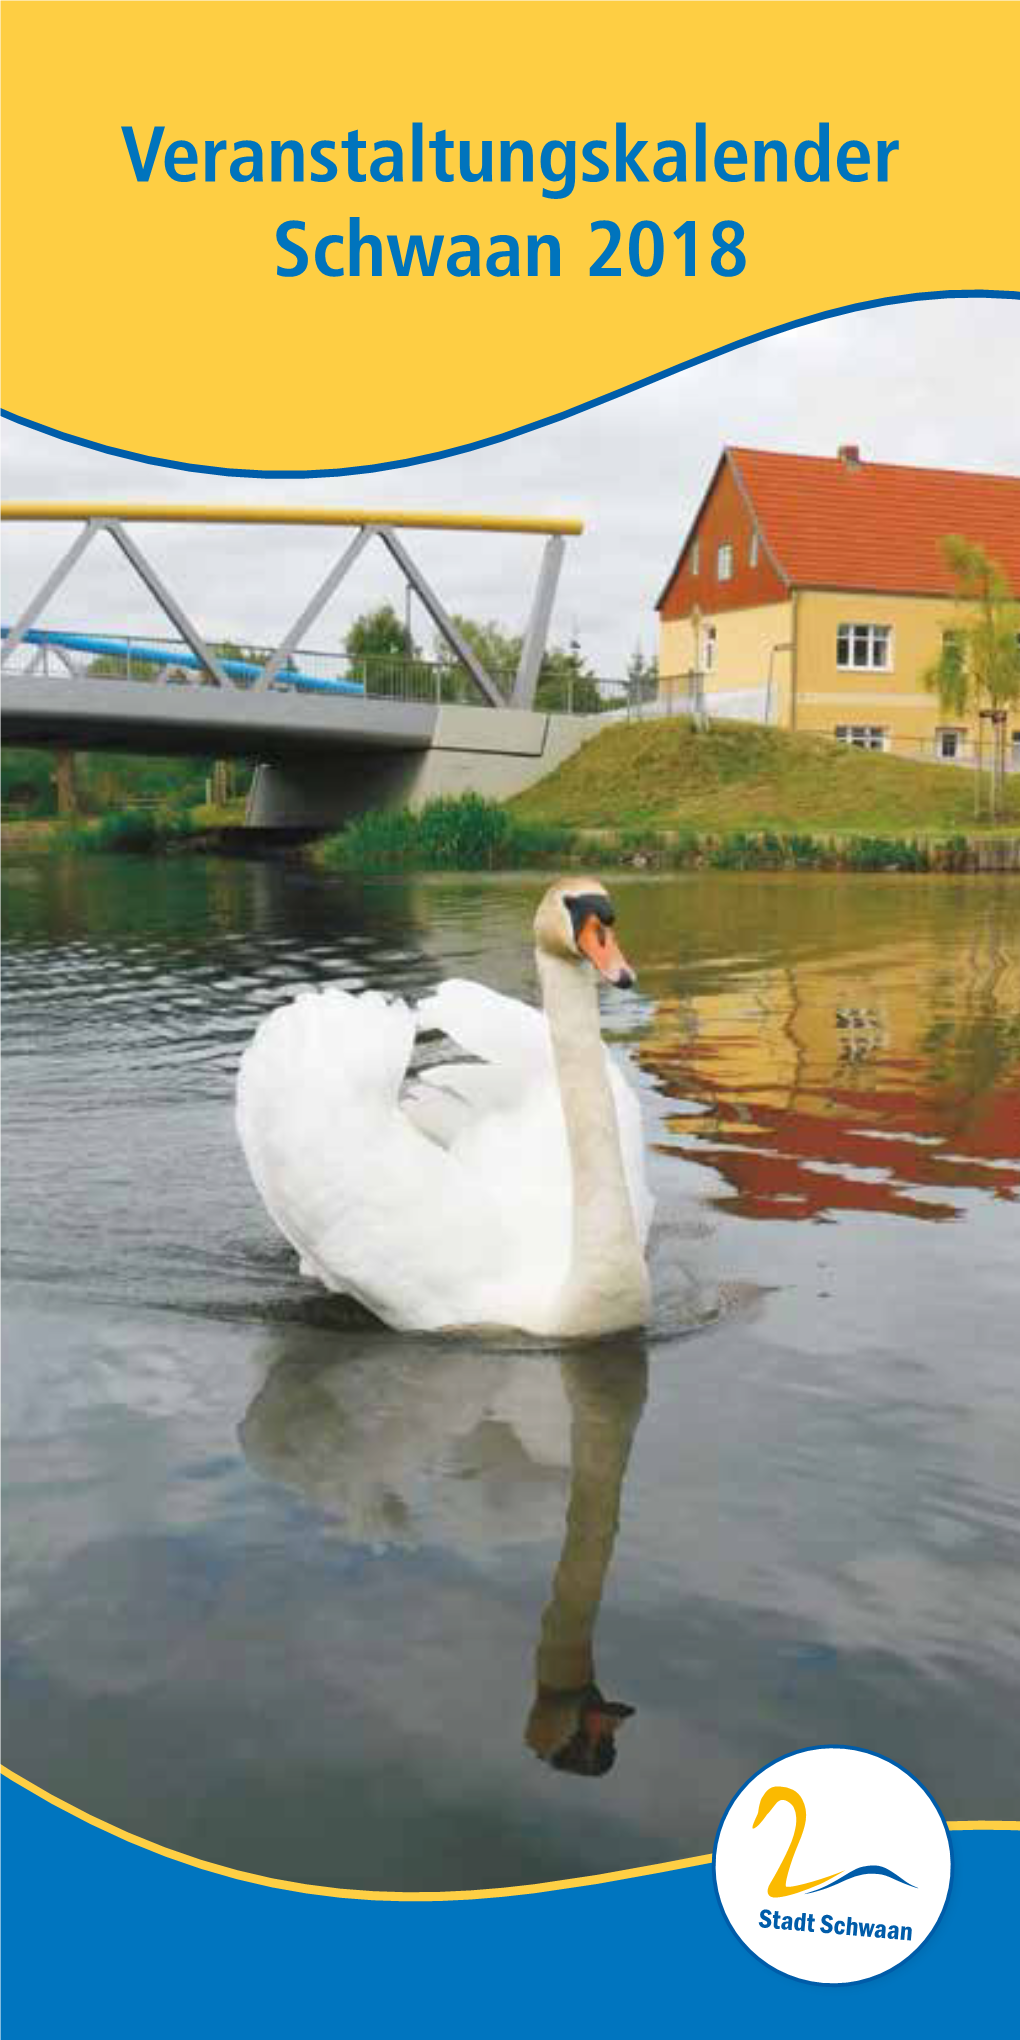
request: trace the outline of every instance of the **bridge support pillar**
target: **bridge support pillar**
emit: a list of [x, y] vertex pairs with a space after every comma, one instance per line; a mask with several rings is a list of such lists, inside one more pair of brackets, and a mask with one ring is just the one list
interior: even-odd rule
[[66, 748], [60, 748], [56, 754], [56, 784], [58, 816], [62, 818], [74, 817], [78, 812], [75, 752]]

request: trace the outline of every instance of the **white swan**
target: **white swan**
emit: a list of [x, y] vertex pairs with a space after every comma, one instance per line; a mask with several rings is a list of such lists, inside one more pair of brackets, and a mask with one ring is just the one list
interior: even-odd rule
[[[638, 1101], [601, 1044], [596, 973], [623, 987], [636, 981], [616, 942], [609, 894], [596, 880], [554, 884], [539, 906], [533, 929], [545, 1014], [472, 982], [449, 980], [414, 1010], [401, 1001], [333, 989], [304, 995], [265, 1019], [241, 1062], [236, 1122], [251, 1174], [272, 1219], [300, 1254], [302, 1269], [333, 1289], [351, 1294], [391, 1327], [408, 1332], [504, 1326], [547, 1337], [592, 1337], [644, 1324], [650, 1307], [644, 1248], [651, 1216]], [[426, 1069], [407, 1086], [408, 1067], [417, 1029], [440, 1029], [479, 1061]]]

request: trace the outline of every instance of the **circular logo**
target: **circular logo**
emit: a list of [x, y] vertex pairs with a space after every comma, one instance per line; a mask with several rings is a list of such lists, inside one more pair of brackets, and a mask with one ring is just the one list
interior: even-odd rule
[[836, 1746], [798, 1751], [757, 1773], [732, 1800], [718, 1831], [713, 1866], [720, 1903], [737, 1934], [765, 1963], [795, 1977], [822, 1983], [852, 1982], [874, 1976], [908, 1958], [930, 1934], [946, 1903], [951, 1871], [949, 1837], [942, 1816], [928, 1793], [902, 1768], [870, 1752]]

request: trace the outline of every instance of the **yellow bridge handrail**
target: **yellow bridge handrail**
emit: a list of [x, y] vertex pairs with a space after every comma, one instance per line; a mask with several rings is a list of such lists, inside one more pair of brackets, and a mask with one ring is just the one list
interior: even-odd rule
[[569, 518], [476, 515], [447, 512], [394, 511], [383, 509], [339, 509], [297, 506], [152, 504], [115, 502], [64, 502], [6, 501], [0, 504], [0, 519], [11, 521], [63, 522], [114, 519], [120, 522], [229, 524], [336, 527], [386, 526], [404, 528], [553, 536], [577, 536], [584, 531], [583, 519]]

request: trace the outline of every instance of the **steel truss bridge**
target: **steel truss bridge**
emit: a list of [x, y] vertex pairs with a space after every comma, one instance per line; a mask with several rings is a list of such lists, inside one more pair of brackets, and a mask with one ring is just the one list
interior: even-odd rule
[[[2, 740], [9, 744], [246, 756], [297, 764], [304, 755], [320, 767], [325, 750], [428, 750], [440, 716], [451, 699], [478, 709], [477, 744], [481, 754], [508, 747], [496, 737], [495, 720], [532, 710], [567, 538], [583, 531], [580, 520], [322, 509], [124, 504], [7, 502], [0, 507], [4, 521], [77, 525], [75, 537], [12, 625], [4, 629], [0, 660]], [[210, 643], [143, 549], [135, 528], [151, 524], [336, 528], [349, 534], [318, 588], [275, 645], [225, 656]], [[514, 675], [492, 675], [463, 635], [401, 535], [417, 531], [517, 534], [544, 541], [519, 660]], [[309, 635], [324, 609], [373, 540], [384, 547], [428, 614], [450, 655], [450, 664], [409, 661], [358, 664], [308, 649]], [[141, 639], [65, 630], [47, 622], [53, 603], [91, 546], [102, 537], [112, 541], [164, 614], [173, 636]]]

